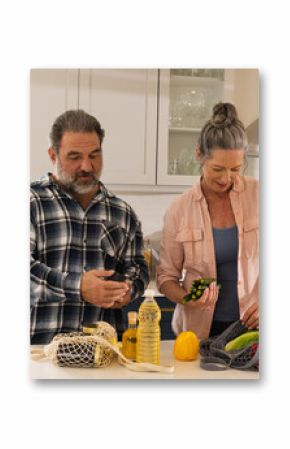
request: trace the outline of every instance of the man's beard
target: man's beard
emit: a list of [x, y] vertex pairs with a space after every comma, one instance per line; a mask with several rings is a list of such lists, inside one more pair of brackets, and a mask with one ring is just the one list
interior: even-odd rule
[[[61, 166], [60, 162], [57, 159], [56, 163], [55, 172], [58, 180], [63, 187], [69, 191], [79, 194], [85, 194], [89, 193], [98, 185], [99, 179], [95, 173], [88, 172], [82, 171], [77, 172], [74, 176], [72, 176], [64, 171]], [[79, 184], [78, 179], [82, 176], [86, 176], [88, 180], [85, 184]]]

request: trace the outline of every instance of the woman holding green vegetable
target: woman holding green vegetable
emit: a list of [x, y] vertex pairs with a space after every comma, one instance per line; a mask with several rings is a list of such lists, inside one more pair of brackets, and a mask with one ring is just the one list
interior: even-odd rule
[[259, 246], [258, 203], [259, 186], [257, 180], [243, 176], [242, 172], [248, 147], [247, 138], [244, 126], [238, 118], [235, 107], [229, 103], [219, 103], [213, 109], [213, 117], [203, 126], [196, 151], [196, 156], [201, 168], [201, 177], [199, 182], [175, 200], [168, 210], [165, 216], [160, 255], [160, 261], [157, 272], [157, 283], [160, 291], [168, 298], [176, 303], [172, 326], [175, 333], [188, 330], [194, 331], [200, 339], [219, 334], [233, 322], [239, 319], [250, 329], [258, 328], [259, 320], [258, 293], [259, 257]]

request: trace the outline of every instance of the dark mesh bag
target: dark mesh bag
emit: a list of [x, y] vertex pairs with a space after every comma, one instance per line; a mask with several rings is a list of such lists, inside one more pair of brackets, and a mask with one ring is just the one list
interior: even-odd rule
[[248, 328], [243, 325], [240, 320], [238, 320], [229, 326], [224, 332], [217, 336], [200, 341], [200, 365], [203, 369], [210, 370], [223, 370], [229, 368], [233, 368], [243, 370], [248, 370], [259, 371], [259, 343], [255, 342], [243, 349], [228, 352], [224, 350], [225, 344], [248, 331]]

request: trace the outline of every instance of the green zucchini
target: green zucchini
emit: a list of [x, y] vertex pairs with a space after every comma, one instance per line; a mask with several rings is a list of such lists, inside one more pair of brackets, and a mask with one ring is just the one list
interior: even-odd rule
[[244, 349], [253, 343], [259, 341], [259, 331], [249, 331], [245, 333], [228, 342], [225, 346], [225, 351], [229, 352], [231, 351]]

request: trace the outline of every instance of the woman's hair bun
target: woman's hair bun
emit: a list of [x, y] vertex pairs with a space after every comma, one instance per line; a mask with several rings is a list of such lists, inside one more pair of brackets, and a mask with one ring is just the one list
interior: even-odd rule
[[248, 148], [248, 143], [247, 136], [244, 125], [238, 117], [237, 110], [233, 104], [220, 102], [213, 107], [213, 114], [211, 119], [206, 122], [202, 129], [199, 137], [198, 144], [200, 150], [201, 156], [207, 158], [211, 155], [211, 151], [216, 148], [227, 149], [244, 149], [246, 152]]
[[235, 123], [238, 119], [238, 117], [236, 109], [234, 105], [230, 103], [226, 103], [220, 102], [213, 107], [213, 113], [211, 123], [216, 127], [221, 127], [221, 128], [229, 126]]

